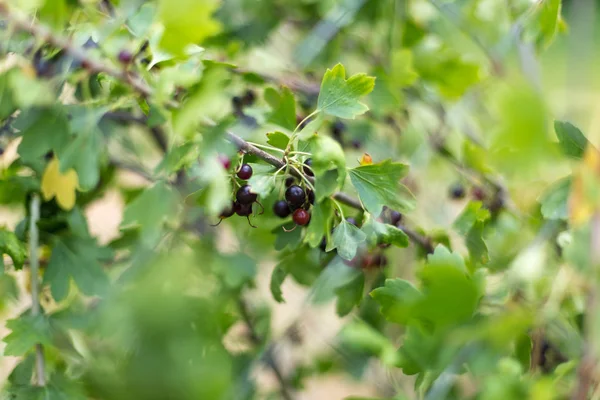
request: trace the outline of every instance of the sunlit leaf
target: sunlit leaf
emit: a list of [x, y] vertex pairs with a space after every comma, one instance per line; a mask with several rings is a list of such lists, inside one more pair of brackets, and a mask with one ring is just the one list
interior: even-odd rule
[[57, 202], [63, 209], [68, 210], [72, 209], [74, 207], [76, 199], [76, 191], [78, 187], [78, 175], [73, 169], [67, 170], [64, 174], [59, 171], [59, 161], [57, 158], [53, 158], [47, 165], [43, 175], [41, 187], [43, 196], [45, 200], [49, 200], [55, 197]]
[[346, 72], [343, 64], [338, 64], [331, 69], [327, 69], [322, 81], [318, 101], [318, 110], [327, 114], [341, 118], [348, 118], [352, 119], [368, 111], [368, 107], [364, 104], [360, 102], [360, 98], [370, 93], [373, 89], [375, 85], [375, 78], [367, 76], [366, 74], [356, 74], [346, 79]]

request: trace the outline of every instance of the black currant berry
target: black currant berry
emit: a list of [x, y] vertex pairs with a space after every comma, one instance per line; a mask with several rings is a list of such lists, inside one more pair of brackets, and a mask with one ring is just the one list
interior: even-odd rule
[[351, 217], [347, 217], [349, 218], [346, 218], [346, 221], [351, 224], [357, 227], [358, 227], [358, 224], [355, 218]]
[[257, 194], [252, 192], [251, 189], [250, 185], [245, 185], [241, 187], [237, 191], [236, 195], [236, 199], [240, 204], [245, 205], [250, 205], [256, 201], [257, 199]]
[[285, 218], [289, 216], [291, 212], [289, 207], [286, 201], [282, 200], [281, 200], [274, 202], [273, 210], [275, 215], [281, 218]]
[[363, 146], [362, 145], [361, 141], [354, 139], [356, 140], [352, 140], [351, 144], [354, 149], [359, 149]]
[[312, 170], [312, 159], [308, 158], [304, 163], [304, 165], [303, 170], [306, 175], [310, 176], [314, 176], [314, 172]]
[[234, 110], [238, 111], [242, 109], [243, 107], [243, 99], [239, 96], [234, 96], [232, 99], [232, 105], [234, 109]]
[[466, 196], [466, 191], [463, 185], [459, 183], [455, 183], [457, 184], [452, 185], [450, 189], [450, 196], [451, 198], [457, 200], [462, 199]]
[[255, 92], [253, 90], [247, 89], [242, 98], [242, 101], [243, 105], [247, 106], [251, 106], [255, 102], [256, 96]]
[[123, 64], [129, 64], [133, 61], [133, 57], [132, 53], [127, 50], [121, 50], [118, 55], [118, 60]]
[[297, 208], [303, 205], [306, 200], [306, 196], [304, 190], [300, 186], [296, 185], [292, 185], [286, 190], [285, 194], [285, 198], [289, 205], [294, 208]]
[[285, 186], [288, 187], [289, 187], [295, 183], [295, 178], [293, 177], [289, 177], [287, 178], [286, 178], [285, 182]]
[[326, 252], [327, 242], [325, 237], [323, 237], [321, 242], [320, 243], [319, 247], [321, 251]]
[[293, 214], [293, 221], [298, 225], [303, 226], [308, 224], [310, 220], [310, 216], [311, 217], [309, 212], [303, 209], [297, 209]]
[[220, 154], [218, 157], [219, 162], [220, 162], [224, 169], [228, 170], [231, 166], [231, 162], [229, 158], [225, 155], [224, 154]]
[[242, 165], [238, 171], [237, 174], [238, 177], [243, 180], [247, 180], [251, 178], [253, 173], [253, 170], [251, 166], [247, 164], [242, 164]]
[[391, 210], [390, 213], [390, 224], [393, 225], [397, 225], [402, 219], [402, 215], [400, 212], [393, 210]]
[[307, 189], [307, 196], [308, 200], [311, 205], [314, 205], [315, 201], [315, 195], [313, 191], [309, 189]]
[[242, 204], [238, 202], [234, 202], [234, 210], [237, 215], [242, 216], [250, 216], [252, 213], [252, 203], [248, 204]]
[[232, 203], [229, 205], [221, 212], [220, 217], [222, 219], [231, 217], [235, 212], [235, 206], [234, 202], [230, 202]]
[[337, 137], [339, 138], [345, 130], [345, 128], [346, 128], [344, 123], [340, 121], [337, 121], [332, 125], [331, 130], [332, 134]]
[[388, 262], [388, 261], [387, 257], [383, 254], [376, 254], [371, 260], [371, 262], [372, 266], [379, 267], [383, 267], [387, 266]]

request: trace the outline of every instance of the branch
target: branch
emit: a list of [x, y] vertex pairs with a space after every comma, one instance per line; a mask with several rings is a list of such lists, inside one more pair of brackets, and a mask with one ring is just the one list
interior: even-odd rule
[[[117, 68], [94, 58], [86, 51], [73, 45], [70, 39], [55, 35], [48, 28], [34, 22], [9, 9], [5, 1], [0, 0], [0, 14], [7, 18], [17, 29], [29, 33], [40, 40], [47, 42], [56, 47], [62, 49], [75, 60], [80, 62], [89, 71], [93, 73], [104, 73], [118, 79], [146, 98], [152, 95], [152, 89], [145, 82], [123, 69]], [[279, 168], [285, 166], [284, 162], [268, 153], [257, 148], [231, 132], [227, 132], [227, 138], [241, 150], [257, 156], [266, 162]], [[142, 117], [136, 117], [130, 114], [121, 112], [113, 112], [105, 114], [108, 118], [142, 124], [147, 127], [146, 118]], [[168, 150], [167, 137], [161, 127], [150, 127], [150, 131], [157, 145], [164, 151]], [[333, 198], [350, 207], [362, 210], [361, 202], [344, 193], [338, 192], [333, 195]], [[409, 237], [416, 238], [415, 242], [427, 250], [429, 247], [422, 244], [431, 242], [426, 238], [420, 237], [418, 233], [402, 228]], [[292, 174], [301, 177], [299, 173], [292, 170]], [[312, 183], [315, 178], [305, 177]], [[173, 102], [169, 102], [169, 106], [175, 106]]]
[[[286, 400], [293, 400], [293, 396], [291, 394], [286, 380], [272, 353], [272, 348], [269, 347], [265, 354], [266, 363], [271, 369], [275, 375], [277, 380], [279, 383], [282, 397]], [[243, 320], [249, 330], [250, 338], [256, 346], [263, 346], [264, 341], [257, 333], [250, 315], [246, 304], [241, 297], [238, 300], [238, 307]]]
[[[31, 294], [32, 298], [31, 315], [35, 317], [41, 313], [39, 298], [39, 256], [38, 252], [39, 244], [39, 233], [37, 225], [40, 215], [40, 199], [38, 194], [34, 194], [31, 199], [30, 208], [29, 233], [30, 270], [31, 274]], [[35, 346], [36, 386], [46, 386], [45, 365], [44, 353], [42, 345], [38, 343]]]

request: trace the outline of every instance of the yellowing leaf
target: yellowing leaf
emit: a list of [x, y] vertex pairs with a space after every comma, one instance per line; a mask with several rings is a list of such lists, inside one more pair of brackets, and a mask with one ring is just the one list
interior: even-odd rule
[[219, 6], [219, 2], [215, 0], [161, 0], [159, 6], [159, 17], [164, 26], [164, 31], [160, 42], [160, 46], [169, 52], [175, 55], [183, 55], [186, 47], [190, 44], [197, 44], [201, 42], [206, 38], [214, 35], [220, 32], [221, 28], [220, 23], [212, 18], [212, 16]]
[[59, 167], [59, 161], [57, 158], [53, 158], [47, 166], [43, 174], [41, 187], [43, 196], [45, 200], [49, 200], [56, 196], [56, 200], [59, 206], [65, 210], [69, 210], [73, 208], [75, 204], [76, 194], [76, 190], [78, 186], [78, 177], [76, 172], [72, 169], [67, 170], [64, 174], [61, 174]]
[[360, 165], [369, 165], [373, 164], [373, 162], [372, 158], [369, 153], [364, 153], [359, 161]]
[[578, 225], [586, 223], [592, 216], [596, 212], [600, 211], [600, 152], [592, 146], [588, 146], [584, 154], [583, 164], [580, 167], [574, 174], [571, 193], [569, 200], [569, 208], [570, 222], [574, 225]]

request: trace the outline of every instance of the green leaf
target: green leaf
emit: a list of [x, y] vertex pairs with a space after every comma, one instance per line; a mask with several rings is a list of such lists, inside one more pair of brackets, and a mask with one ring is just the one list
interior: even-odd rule
[[64, 110], [55, 107], [37, 109], [33, 108], [27, 109], [19, 115], [15, 123], [15, 127], [21, 131], [22, 136], [22, 140], [18, 148], [18, 152], [24, 162], [29, 163], [34, 162], [45, 155], [48, 151], [53, 150], [57, 152], [63, 149], [68, 142], [70, 133], [68, 120]]
[[248, 180], [248, 184], [252, 187], [252, 191], [260, 197], [266, 197], [272, 192], [276, 185], [276, 180], [273, 174], [275, 170], [273, 166], [261, 164], [251, 164], [253, 169], [253, 173], [252, 177]]
[[344, 220], [334, 229], [331, 241], [328, 242], [327, 251], [330, 251], [337, 248], [338, 255], [343, 259], [350, 260], [356, 255], [359, 245], [363, 243], [366, 239], [366, 235], [360, 229]]
[[547, 47], [553, 40], [558, 30], [561, 19], [561, 0], [544, 0], [539, 3], [539, 13], [538, 17], [542, 46]]
[[360, 98], [370, 93], [373, 89], [375, 85], [375, 78], [367, 76], [366, 74], [355, 74], [346, 80], [346, 72], [343, 64], [338, 64], [331, 69], [328, 69], [324, 75], [321, 85], [318, 101], [318, 110], [330, 115], [342, 118], [354, 119], [358, 115], [360, 115], [368, 111], [368, 107], [359, 101]]
[[158, 182], [153, 186], [146, 189], [129, 204], [125, 208], [123, 220], [121, 226], [124, 228], [133, 225], [140, 226], [142, 238], [146, 243], [154, 243], [159, 238], [161, 226], [166, 219], [171, 217], [177, 206], [177, 194], [164, 182]]
[[579, 159], [583, 158], [584, 153], [589, 143], [587, 139], [579, 129], [570, 123], [565, 121], [560, 121], [556, 120], [554, 124], [555, 131], [558, 138], [561, 150], [567, 156], [575, 159]]
[[345, 154], [339, 143], [328, 136], [317, 135], [312, 138], [310, 142], [312, 157], [312, 168], [317, 180], [329, 171], [333, 169], [337, 169], [337, 185], [336, 187], [341, 185], [345, 179], [346, 175], [346, 167]]
[[572, 180], [570, 176], [561, 179], [550, 186], [541, 197], [539, 201], [541, 204], [541, 212], [544, 218], [550, 220], [555, 219], [568, 220], [568, 201], [571, 189]]
[[[276, 235], [274, 246], [275, 250], [280, 251], [288, 247], [292, 249], [297, 247], [301, 243], [302, 235], [302, 231], [299, 229], [293, 229], [297, 226], [292, 222], [288, 222], [288, 223], [278, 226], [271, 231], [272, 234]], [[284, 228], [289, 231], [287, 232], [283, 229]]]
[[286, 271], [278, 266], [276, 266], [273, 270], [271, 277], [270, 284], [270, 290], [275, 301], [279, 303], [284, 303], [285, 301], [282, 295], [281, 286], [288, 274]]
[[289, 142], [289, 137], [285, 134], [281, 132], [277, 131], [273, 132], [271, 132], [266, 134], [268, 139], [267, 140], [268, 144], [277, 148], [285, 150]]
[[246, 254], [240, 253], [232, 255], [224, 255], [217, 260], [213, 265], [213, 269], [218, 274], [222, 276], [226, 285], [230, 288], [236, 289], [253, 280], [257, 271], [256, 262]]
[[324, 122], [324, 116], [322, 113], [318, 113], [310, 119], [310, 120], [296, 135], [298, 139], [302, 141], [306, 141], [312, 138], [317, 135], [319, 130]]
[[16, 105], [23, 109], [26, 109], [37, 106], [49, 106], [55, 102], [55, 91], [49, 81], [36, 79], [26, 74], [21, 69], [13, 69], [9, 75], [10, 84], [12, 88], [13, 98]]
[[158, 14], [160, 21], [164, 26], [164, 30], [160, 44], [165, 50], [175, 55], [183, 55], [187, 45], [192, 44], [199, 44], [205, 39], [220, 32], [222, 26], [212, 16], [219, 6], [218, 0], [160, 0]]
[[484, 228], [484, 223], [478, 220], [469, 231], [466, 236], [466, 243], [468, 251], [472, 261], [483, 264], [487, 264], [489, 261], [488, 249], [486, 244], [483, 238]]
[[295, 130], [296, 124], [296, 103], [293, 94], [289, 88], [283, 87], [280, 94], [274, 88], [267, 88], [265, 91], [265, 99], [269, 104], [273, 110], [268, 119], [268, 122], [273, 123], [291, 131]]
[[335, 192], [338, 185], [338, 170], [332, 170], [325, 171], [325, 172], [315, 177], [315, 183], [314, 185], [315, 189], [316, 201], [319, 202], [324, 199], [330, 196]]
[[53, 247], [51, 256], [44, 277], [44, 283], [50, 285], [52, 295], [57, 302], [66, 297], [69, 291], [69, 286], [72, 279], [83, 293], [89, 296], [94, 295], [102, 295], [108, 287], [108, 280], [99, 261], [106, 258], [106, 252], [97, 246], [95, 239], [71, 236], [64, 238], [58, 239]]
[[310, 224], [308, 225], [306, 233], [305, 240], [311, 247], [315, 247], [319, 245], [322, 239], [327, 233], [330, 228], [333, 215], [333, 206], [331, 200], [327, 199], [315, 204], [312, 208]]
[[24, 355], [29, 351], [33, 349], [37, 343], [47, 346], [52, 346], [52, 335], [49, 321], [42, 315], [33, 316], [29, 314], [25, 314], [16, 319], [11, 319], [6, 322], [6, 327], [12, 331], [3, 339], [7, 344], [3, 355], [10, 356], [20, 356]]
[[387, 206], [393, 209], [403, 212], [408, 212], [414, 208], [414, 195], [403, 185], [398, 181], [408, 173], [408, 167], [407, 165], [387, 160], [376, 164], [360, 166], [349, 170], [350, 178], [359, 195], [361, 201], [369, 213], [378, 216], [382, 211], [383, 206]]
[[413, 67], [413, 55], [411, 49], [399, 49], [394, 52], [392, 56], [392, 70], [391, 77], [396, 85], [402, 87], [411, 85], [419, 77]]
[[392, 225], [379, 222], [373, 218], [370, 218], [363, 224], [362, 229], [365, 233], [371, 245], [384, 244], [388, 244], [400, 247], [407, 247], [409, 244], [408, 236], [400, 229]]
[[71, 131], [77, 135], [62, 149], [57, 153], [60, 161], [60, 171], [63, 173], [72, 168], [77, 172], [79, 187], [83, 190], [89, 190], [93, 188], [97, 185], [100, 176], [99, 165], [100, 157], [103, 143], [101, 133], [97, 125], [105, 111], [104, 109], [97, 109], [91, 110], [84, 107], [71, 107], [69, 110]]
[[417, 322], [438, 329], [468, 320], [473, 315], [483, 291], [480, 282], [467, 271], [463, 259], [456, 253], [452, 253], [443, 246], [437, 245], [434, 254], [429, 256], [427, 265], [417, 273], [421, 283], [420, 291], [407, 281], [399, 279], [387, 280], [385, 286], [374, 290], [370, 295], [380, 304], [382, 313], [388, 320], [405, 325], [411, 325]]
[[365, 278], [364, 274], [360, 273], [351, 281], [335, 290], [337, 296], [336, 309], [338, 316], [342, 317], [350, 313], [355, 306], [359, 305], [363, 297]]
[[[14, 233], [5, 229], [6, 228], [0, 228], [0, 262], [2, 262], [2, 258], [3, 254], [6, 254], [12, 259], [15, 269], [21, 269], [24, 263], [27, 256], [27, 249], [24, 243], [20, 241]], [[3, 267], [0, 271], [0, 275], [3, 271]]]
[[467, 205], [463, 211], [455, 221], [454, 220], [453, 226], [460, 234], [464, 236], [468, 234], [469, 230], [478, 222], [485, 222], [491, 217], [489, 210], [482, 207], [482, 202], [478, 201], [472, 201]]
[[15, 103], [14, 97], [9, 82], [8, 73], [4, 73], [0, 75], [0, 120], [3, 120], [15, 112], [18, 107]]
[[384, 286], [376, 289], [371, 292], [371, 296], [379, 303], [382, 313], [388, 321], [404, 325], [408, 324], [410, 320], [416, 317], [414, 314], [416, 306], [423, 300], [423, 296], [420, 291], [413, 286], [409, 281], [398, 279], [387, 279]]

